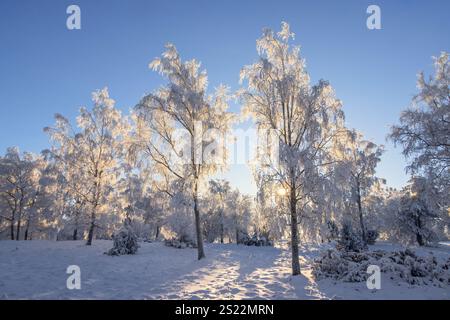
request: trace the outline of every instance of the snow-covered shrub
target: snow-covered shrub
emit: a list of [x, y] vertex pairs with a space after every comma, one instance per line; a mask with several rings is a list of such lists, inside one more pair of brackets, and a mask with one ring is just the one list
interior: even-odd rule
[[450, 257], [445, 263], [438, 263], [435, 257], [431, 255], [426, 258], [417, 256], [414, 252], [408, 249], [401, 251], [388, 252], [380, 250], [369, 252], [355, 252], [330, 249], [314, 260], [313, 269], [313, 274], [317, 280], [325, 278], [330, 278], [347, 282], [357, 282], [366, 281], [369, 275], [367, 269], [369, 265], [376, 265], [380, 267], [381, 272], [388, 273], [391, 279], [406, 282], [410, 284], [421, 285], [437, 285], [439, 286], [450, 285]]
[[250, 237], [247, 232], [241, 231], [243, 230], [237, 230], [236, 233], [236, 243], [238, 244], [242, 244], [250, 238]]
[[332, 278], [338, 280], [342, 280], [346, 282], [358, 282], [363, 281], [368, 277], [366, 272], [368, 264], [368, 257], [363, 253], [351, 251], [345, 251], [329, 249], [320, 257], [314, 260], [313, 271], [313, 275], [319, 280], [325, 278]]
[[137, 237], [133, 231], [130, 226], [123, 226], [118, 232], [113, 235], [113, 248], [106, 252], [107, 255], [118, 255], [135, 254], [137, 251], [139, 246]]
[[249, 246], [273, 246], [273, 244], [270, 240], [263, 236], [260, 236], [255, 233], [251, 238], [248, 234], [242, 234], [239, 240], [238, 244], [243, 244]]
[[379, 232], [376, 230], [367, 230], [366, 235], [366, 241], [368, 245], [374, 245], [376, 241], [379, 236]]
[[188, 248], [197, 248], [197, 247], [196, 243], [190, 240], [186, 239], [179, 240], [177, 239], [167, 239], [163, 241], [166, 246], [173, 247], [181, 249]]
[[337, 249], [345, 251], [359, 252], [365, 250], [366, 246], [360, 235], [354, 232], [352, 227], [350, 223], [344, 223], [341, 230], [337, 243]]

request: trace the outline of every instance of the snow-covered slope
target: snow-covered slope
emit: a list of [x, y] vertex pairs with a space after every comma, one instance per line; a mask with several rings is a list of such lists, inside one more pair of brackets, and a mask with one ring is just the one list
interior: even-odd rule
[[[206, 259], [197, 262], [195, 249], [178, 249], [167, 247], [160, 243], [140, 243], [141, 247], [136, 255], [112, 257], [102, 254], [112, 246], [112, 242], [96, 240], [90, 248], [80, 241], [0, 241], [0, 298], [5, 299], [195, 299], [405, 299], [450, 299], [450, 288], [441, 288], [430, 286], [411, 286], [405, 283], [397, 283], [382, 275], [381, 290], [368, 290], [365, 283], [342, 283], [327, 279], [315, 282], [311, 275], [310, 264], [313, 258], [317, 256], [320, 247], [315, 246], [303, 247], [301, 258], [303, 275], [296, 277], [290, 276], [290, 259], [289, 252], [278, 248], [237, 246], [232, 244], [206, 244]], [[78, 265], [81, 269], [81, 290], [66, 289], [66, 270], [69, 265]], [[450, 255], [450, 247], [443, 245], [435, 249], [419, 249], [418, 254], [432, 251], [438, 258], [447, 259]], [[384, 243], [374, 247], [379, 249], [390, 250], [397, 248], [390, 244]]]

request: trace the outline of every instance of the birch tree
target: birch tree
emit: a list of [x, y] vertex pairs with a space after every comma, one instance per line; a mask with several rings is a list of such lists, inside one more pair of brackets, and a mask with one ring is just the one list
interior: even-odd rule
[[220, 242], [224, 244], [225, 220], [225, 204], [226, 198], [231, 190], [231, 188], [228, 181], [224, 180], [212, 180], [208, 182], [210, 185], [209, 189], [212, 195], [216, 195], [219, 205], [219, 213], [220, 235]]
[[[91, 111], [84, 107], [80, 108], [80, 114], [77, 118], [78, 132], [71, 125], [68, 120], [61, 115], [55, 115], [56, 123], [54, 127], [48, 127], [44, 129], [50, 136], [55, 145], [50, 151], [54, 157], [65, 169], [65, 182], [72, 187], [71, 191], [75, 193], [80, 197], [80, 201], [85, 201], [89, 208], [89, 227], [87, 245], [91, 245], [94, 237], [95, 228], [99, 227], [97, 221], [99, 213], [107, 208], [107, 196], [112, 191], [120, 172], [120, 163], [125, 151], [125, 142], [129, 128], [126, 119], [122, 117], [121, 112], [114, 107], [115, 101], [109, 97], [108, 89], [104, 88], [93, 93], [92, 98], [94, 105]], [[81, 190], [78, 183], [80, 179], [85, 183]]]
[[419, 73], [417, 84], [419, 92], [413, 99], [410, 107], [401, 113], [400, 124], [393, 126], [389, 137], [396, 145], [402, 146], [404, 155], [408, 161], [407, 172], [411, 173], [415, 181], [420, 178], [427, 179], [426, 185], [432, 185], [435, 191], [432, 200], [434, 201], [435, 211], [445, 222], [441, 224], [444, 229], [449, 227], [450, 185], [450, 73], [449, 56], [447, 52], [442, 52], [439, 57], [434, 57], [435, 76], [426, 79], [423, 72]]
[[379, 146], [370, 141], [364, 140], [362, 135], [354, 130], [349, 130], [347, 135], [340, 140], [342, 144], [342, 148], [340, 172], [341, 178], [340, 183], [349, 185], [349, 199], [356, 205], [359, 221], [362, 239], [366, 243], [366, 227], [364, 221], [363, 204], [365, 198], [370, 196], [371, 187], [379, 180], [375, 175], [376, 171], [376, 165], [380, 162], [383, 151], [383, 146]]
[[415, 177], [410, 180], [408, 185], [404, 188], [397, 214], [397, 228], [407, 237], [412, 235], [419, 245], [423, 246], [437, 241], [437, 236], [433, 230], [432, 225], [442, 221], [436, 209], [436, 201], [433, 200], [436, 190], [434, 186], [430, 185], [430, 181], [422, 177]]
[[304, 60], [299, 57], [299, 47], [291, 47], [289, 42], [295, 35], [290, 32], [289, 25], [283, 21], [281, 31], [276, 33], [269, 29], [265, 29], [261, 38], [257, 40], [257, 50], [260, 58], [256, 63], [244, 67], [241, 72], [241, 82], [246, 81], [246, 88], [240, 91], [240, 96], [244, 104], [244, 111], [253, 117], [259, 129], [269, 129], [279, 140], [279, 159], [270, 162], [265, 169], [268, 175], [279, 183], [286, 192], [289, 203], [292, 259], [292, 275], [300, 275], [298, 225], [302, 216], [303, 209], [309, 202], [314, 200], [314, 194], [320, 191], [320, 179], [325, 170], [327, 164], [331, 162], [331, 149], [343, 123], [343, 114], [340, 101], [335, 98], [333, 90], [328, 82], [321, 80], [318, 84], [311, 86]]
[[434, 58], [435, 75], [427, 80], [423, 72], [419, 73], [417, 84], [419, 92], [413, 99], [412, 104], [408, 109], [402, 112], [399, 125], [394, 125], [389, 138], [403, 147], [403, 153], [409, 161], [407, 170], [414, 175], [422, 175], [432, 179], [440, 186], [442, 194], [447, 198], [450, 190], [450, 73], [449, 56], [447, 52], [442, 52], [440, 56]]
[[[1, 214], [2, 218], [8, 221], [10, 226], [10, 236], [11, 240], [20, 240], [21, 232], [24, 222], [30, 222], [31, 213], [29, 212], [36, 203], [36, 199], [39, 193], [39, 180], [38, 159], [30, 153], [26, 152], [21, 156], [18, 148], [13, 147], [8, 149], [4, 157], [0, 159], [0, 195], [3, 209]], [[3, 214], [7, 212], [10, 214]]]
[[[137, 119], [137, 149], [141, 150], [146, 157], [154, 163], [163, 176], [181, 181], [185, 189], [189, 191], [192, 198], [198, 253], [198, 259], [205, 258], [204, 254], [199, 203], [199, 191], [200, 185], [208, 176], [225, 166], [226, 152], [224, 140], [219, 138], [228, 131], [233, 117], [227, 112], [228, 104], [227, 88], [220, 86], [213, 96], [207, 94], [207, 76], [206, 71], [200, 71], [200, 63], [195, 60], [183, 62], [180, 57], [174, 45], [168, 44], [161, 58], [157, 58], [150, 63], [150, 68], [167, 78], [169, 83], [154, 93], [146, 95], [136, 107]], [[165, 189], [166, 193], [173, 195], [169, 190]]]

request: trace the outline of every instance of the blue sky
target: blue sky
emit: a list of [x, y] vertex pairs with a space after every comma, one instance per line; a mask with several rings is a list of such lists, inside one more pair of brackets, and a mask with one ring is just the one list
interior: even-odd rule
[[[151, 92], [164, 83], [161, 77], [147, 68], [148, 63], [163, 52], [165, 43], [174, 42], [184, 59], [196, 58], [208, 72], [211, 90], [222, 82], [235, 90], [239, 88], [238, 78], [241, 67], [256, 60], [255, 42], [264, 26], [279, 30], [281, 21], [287, 21], [296, 35], [294, 44], [300, 44], [313, 83], [322, 78], [330, 81], [344, 105], [347, 126], [363, 132], [366, 137], [386, 146], [386, 152], [378, 169], [378, 175], [387, 179], [388, 184], [400, 188], [407, 180], [404, 170], [405, 162], [399, 150], [384, 140], [390, 125], [397, 122], [400, 113], [409, 103], [416, 90], [416, 73], [423, 69], [428, 75], [432, 70], [431, 56], [450, 50], [450, 1], [282, 1], [231, 1], [155, 1], [45, 0], [41, 1], [1, 0], [0, 6], [0, 152], [4, 153], [8, 146], [19, 146], [21, 150], [38, 152], [49, 145], [48, 138], [42, 131], [43, 127], [53, 124], [53, 116], [57, 111], [74, 120], [80, 105], [90, 106], [90, 95], [93, 90], [107, 86], [118, 107], [126, 112], [147, 92]], [[245, 192], [253, 192], [250, 174], [244, 165], [236, 165], [224, 176]], [[80, 5], [82, 29], [70, 31], [66, 27], [66, 8], [71, 4]], [[382, 30], [370, 30], [366, 28], [367, 8], [371, 3], [381, 7]], [[239, 106], [234, 105], [232, 111], [238, 112]]]

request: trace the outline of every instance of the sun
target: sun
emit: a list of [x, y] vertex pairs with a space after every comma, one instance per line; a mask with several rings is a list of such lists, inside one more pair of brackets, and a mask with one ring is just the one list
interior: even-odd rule
[[280, 196], [285, 196], [287, 194], [287, 190], [285, 188], [281, 187], [279, 189], [278, 187], [277, 194]]

